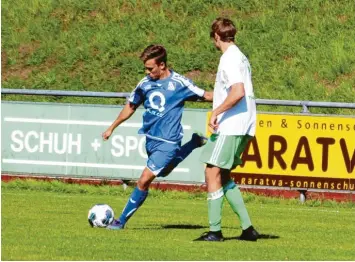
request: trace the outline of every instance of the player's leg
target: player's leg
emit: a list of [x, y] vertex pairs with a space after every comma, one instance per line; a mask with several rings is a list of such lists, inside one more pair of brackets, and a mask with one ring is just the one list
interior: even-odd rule
[[172, 144], [160, 141], [149, 139], [147, 139], [146, 144], [146, 150], [148, 154], [147, 167], [143, 170], [142, 174], [137, 183], [137, 186], [132, 193], [125, 206], [119, 219], [115, 220], [111, 225], [106, 228], [110, 229], [122, 229], [128, 221], [144, 202], [148, 195], [148, 190], [151, 183], [162, 171], [176, 155], [180, 148], [180, 144]]
[[224, 239], [222, 234], [221, 225], [222, 214], [223, 200], [223, 190], [221, 182], [221, 177], [220, 168], [209, 164], [207, 164], [205, 171], [205, 180], [206, 180], [208, 195], [207, 193], [208, 211], [209, 226], [210, 226], [209, 232], [204, 233], [198, 238], [193, 241], [223, 241]]
[[148, 195], [148, 190], [149, 186], [156, 176], [154, 174], [150, 169], [146, 167], [143, 171], [141, 176], [138, 181], [136, 187], [131, 194], [120, 216], [117, 220], [114, 220], [112, 224], [107, 227], [109, 229], [123, 229], [125, 225], [128, 221], [138, 209], [144, 202]]
[[238, 186], [235, 183], [230, 177], [229, 174], [229, 170], [225, 170], [227, 171], [221, 173], [223, 173], [223, 175], [225, 183], [223, 184], [223, 188], [224, 194], [227, 200], [235, 214], [238, 216], [241, 224], [242, 229], [244, 230], [248, 228], [252, 225], [248, 212], [244, 203], [243, 198], [240, 191]]
[[202, 146], [207, 143], [207, 138], [202, 135], [204, 134], [198, 133], [193, 133], [191, 139], [181, 147], [173, 163], [174, 163], [175, 167], [181, 162], [185, 159], [187, 158], [187, 157], [193, 150]]
[[220, 152], [224, 145], [224, 139], [215, 134], [210, 137], [210, 138], [204, 148], [200, 159], [207, 164], [205, 171], [205, 179], [207, 186], [208, 215], [210, 228], [209, 232], [194, 240], [197, 241], [223, 241], [223, 237], [221, 229], [221, 224], [223, 201], [223, 197], [224, 195], [221, 178], [220, 158], [219, 156]]
[[242, 233], [238, 239], [243, 240], [252, 241], [256, 241], [259, 235], [259, 234], [253, 227], [246, 207], [241, 193], [238, 187], [232, 179], [228, 176], [229, 177], [225, 180], [229, 180], [223, 186], [224, 194], [231, 207], [234, 212], [238, 217], [240, 221], [242, 229]]
[[[240, 221], [243, 232], [240, 238], [242, 240], [257, 241], [258, 234], [253, 227], [246, 207], [241, 193], [239, 188], [231, 178], [229, 169], [222, 169], [221, 176], [222, 174], [222, 181], [224, 194], [231, 207], [234, 212], [238, 217]], [[233, 163], [231, 169], [233, 169], [238, 165], [242, 164], [240, 157], [242, 153], [245, 149], [247, 144], [251, 137], [249, 136], [232, 136], [229, 142], [234, 148], [235, 153]], [[230, 151], [233, 152], [233, 150]]]
[[191, 154], [192, 151], [202, 146], [207, 143], [207, 138], [202, 135], [204, 134], [198, 133], [193, 133], [191, 139], [183, 145], [181, 147], [176, 156], [162, 172], [159, 176], [168, 176], [173, 170], [176, 167]]

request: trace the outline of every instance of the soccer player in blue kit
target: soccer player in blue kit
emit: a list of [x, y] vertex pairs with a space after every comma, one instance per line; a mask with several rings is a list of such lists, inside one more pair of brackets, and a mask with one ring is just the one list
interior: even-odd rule
[[[126, 205], [123, 210], [121, 216], [106, 228], [113, 230], [119, 230], [124, 228], [128, 220], [144, 202], [148, 194], [148, 189], [151, 183], [156, 177], [168, 175], [172, 169], [188, 155], [193, 149], [197, 147], [193, 140], [181, 147], [181, 141], [183, 137], [183, 132], [181, 121], [184, 103], [187, 100], [196, 100], [199, 98], [208, 101], [212, 101], [213, 96], [213, 92], [203, 90], [198, 87], [190, 80], [168, 68], [167, 63], [167, 53], [164, 47], [160, 45], [149, 45], [143, 52], [140, 57], [144, 64], [147, 75], [138, 84], [131, 94], [127, 103], [119, 114], [117, 118], [107, 130], [101, 135], [105, 141], [110, 137], [115, 128], [132, 116], [139, 105], [143, 104], [146, 110], [143, 116], [143, 126], [137, 133], [146, 135], [146, 149], [148, 157], [147, 164], [142, 173], [137, 183], [136, 187], [129, 198]], [[203, 138], [195, 135], [195, 142]]]

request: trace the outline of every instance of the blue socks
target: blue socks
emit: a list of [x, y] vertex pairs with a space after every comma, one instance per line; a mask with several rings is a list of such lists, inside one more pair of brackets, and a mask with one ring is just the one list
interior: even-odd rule
[[139, 187], [136, 187], [132, 193], [125, 207], [122, 212], [121, 216], [119, 217], [119, 221], [124, 225], [128, 220], [135, 212], [144, 202], [148, 194], [148, 191], [142, 191], [137, 188]]

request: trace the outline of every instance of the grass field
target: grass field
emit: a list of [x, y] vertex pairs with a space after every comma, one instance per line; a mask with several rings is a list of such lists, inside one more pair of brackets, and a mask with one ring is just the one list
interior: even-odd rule
[[223, 212], [223, 232], [228, 241], [221, 243], [209, 243], [193, 242], [192, 240], [208, 229], [206, 200], [203, 192], [195, 193], [159, 191], [153, 190], [143, 206], [130, 221], [126, 229], [120, 232], [91, 228], [87, 221], [87, 212], [92, 205], [98, 203], [107, 203], [113, 207], [118, 216], [132, 188], [125, 191], [120, 187], [65, 184], [60, 182], [15, 181], [7, 183], [2, 183], [1, 202], [2, 209], [1, 218], [2, 237], [1, 260], [8, 260], [350, 260], [355, 260], [355, 203], [344, 203], [309, 201], [302, 205], [296, 200], [277, 199], [245, 194], [245, 201], [255, 226], [266, 237], [254, 243], [238, 241], [233, 238], [240, 234], [239, 222], [226, 203]]

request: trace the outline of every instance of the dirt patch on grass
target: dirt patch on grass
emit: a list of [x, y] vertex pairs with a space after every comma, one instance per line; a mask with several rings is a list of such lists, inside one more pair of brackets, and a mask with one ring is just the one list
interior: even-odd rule
[[76, 76], [82, 72], [84, 68], [84, 63], [85, 65], [84, 61], [79, 61], [77, 62], [76, 62], [72, 68], [71, 72], [68, 74], [72, 77], [75, 77]]
[[353, 73], [345, 74], [341, 75], [337, 77], [334, 81], [327, 80], [325, 79], [321, 79], [319, 75], [316, 73], [314, 77], [314, 78], [326, 88], [329, 90], [333, 90], [337, 88], [345, 81], [353, 79], [355, 82], [355, 72], [351, 72]]
[[6, 71], [6, 73], [2, 73], [2, 77], [3, 81], [7, 81], [10, 78], [18, 78], [24, 80], [28, 79], [29, 75], [31, 74], [33, 69], [29, 67], [20, 68], [22, 67], [18, 68], [13, 68], [9, 70]]
[[184, 75], [187, 77], [193, 80], [197, 78], [201, 75], [201, 71], [199, 70], [194, 70], [189, 72], [188, 72]]
[[348, 18], [348, 16], [344, 15], [340, 15], [338, 16], [337, 17], [337, 18], [340, 23], [344, 23], [347, 22]]
[[18, 48], [18, 52], [19, 56], [16, 64], [9, 66], [8, 63], [8, 56], [6, 51], [2, 51], [1, 56], [2, 60], [1, 65], [2, 72], [1, 73], [2, 81], [6, 81], [10, 78], [16, 77], [24, 80], [28, 78], [34, 69], [50, 66], [53, 62], [47, 62], [42, 66], [27, 66], [26, 64], [27, 58], [31, 55], [40, 47], [41, 43], [38, 41], [34, 41], [30, 43], [22, 44]]
[[99, 12], [97, 10], [93, 10], [89, 12], [89, 16], [92, 17], [96, 18], [98, 16]]
[[118, 69], [115, 69], [111, 70], [109, 74], [111, 78], [112, 77], [116, 77], [120, 76], [121, 72], [120, 73], [120, 69], [116, 68]]
[[215, 80], [215, 74], [210, 72], [203, 72], [199, 70], [194, 70], [186, 73], [183, 75], [190, 79], [194, 81], [200, 81], [202, 80], [210, 82], [214, 82]]
[[[8, 67], [8, 57], [6, 52], [2, 50], [1, 55], [1, 73], [2, 81], [7, 81], [8, 79], [13, 77], [23, 79], [27, 79], [32, 71], [33, 70], [29, 67], [24, 66], [21, 62], [21, 64], [17, 64], [13, 66]], [[22, 55], [27, 55], [24, 54], [29, 52], [29, 49], [23, 48], [18, 48], [22, 51]]]
[[219, 14], [220, 14], [221, 17], [226, 17], [231, 18], [235, 16], [238, 12], [238, 10], [234, 8], [227, 8], [229, 9], [224, 9], [220, 10]]
[[4, 72], [7, 64], [8, 63], [8, 59], [7, 55], [5, 51], [2, 51], [1, 54], [1, 71]]
[[41, 65], [37, 66], [28, 66], [21, 64], [16, 65], [5, 70], [2, 70], [2, 81], [6, 81], [11, 78], [18, 78], [22, 80], [24, 80], [28, 79], [33, 71], [39, 71], [42, 73], [48, 72], [56, 63], [56, 59], [47, 59], [45, 63]]
[[[25, 63], [25, 59], [23, 58], [16, 64], [12, 66], [8, 66], [7, 63], [8, 58], [7, 57], [6, 52], [2, 52], [1, 57], [2, 55], [2, 61], [1, 68], [2, 66], [1, 78], [2, 76], [2, 81], [6, 81], [11, 78], [17, 78], [23, 80], [25, 80], [29, 78], [33, 71], [39, 71], [43, 73], [47, 72], [57, 64], [57, 62], [56, 58], [52, 57], [47, 58], [45, 62], [43, 64], [39, 65], [26, 65]], [[28, 50], [27, 50], [23, 52], [28, 52]]]
[[20, 57], [21, 58], [25, 58], [32, 54], [35, 50], [39, 48], [41, 43], [37, 41], [33, 41], [33, 42], [25, 44], [21, 44], [18, 49], [18, 50]]

